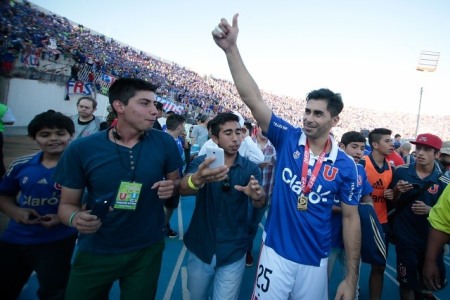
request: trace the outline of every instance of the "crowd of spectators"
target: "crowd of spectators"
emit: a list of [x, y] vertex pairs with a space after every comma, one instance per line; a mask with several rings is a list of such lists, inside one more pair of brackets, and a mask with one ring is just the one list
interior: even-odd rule
[[[160, 85], [158, 92], [160, 96], [183, 106], [188, 120], [193, 119], [200, 114], [212, 114], [232, 110], [241, 112], [244, 117], [250, 117], [249, 111], [239, 98], [234, 84], [226, 80], [199, 74], [177, 64], [139, 50], [77, 24], [25, 1], [0, 1], [0, 71], [2, 76], [22, 77], [33, 79], [66, 82], [71, 79], [95, 82], [99, 93], [106, 94], [111, 78], [122, 77], [140, 78]], [[416, 115], [399, 112], [384, 112], [352, 107], [345, 107], [339, 124], [333, 132], [337, 137], [350, 130], [372, 129], [378, 127], [386, 127], [402, 134], [403, 138], [413, 138], [415, 134]], [[305, 103], [303, 99], [271, 94], [262, 91], [263, 97], [278, 115], [296, 125], [300, 125]], [[450, 139], [450, 116], [425, 116], [421, 117], [421, 132], [432, 132], [445, 139]], [[61, 68], [38, 69], [18, 63], [32, 53], [44, 61], [64, 66]]]

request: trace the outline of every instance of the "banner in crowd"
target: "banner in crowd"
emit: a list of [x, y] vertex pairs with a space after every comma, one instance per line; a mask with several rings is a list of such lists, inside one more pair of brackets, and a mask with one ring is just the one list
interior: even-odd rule
[[95, 87], [93, 83], [89, 82], [77, 81], [73, 80], [69, 80], [67, 83], [67, 95], [76, 94], [80, 94], [88, 96], [95, 98]]
[[17, 66], [20, 67], [36, 68], [39, 66], [40, 62], [40, 53], [30, 52], [24, 52], [21, 54], [20, 61], [19, 59], [20, 64]]
[[176, 113], [177, 114], [183, 114], [185, 109], [183, 105], [180, 105], [174, 102], [164, 98], [157, 96], [156, 99], [157, 101], [162, 103], [164, 111], [172, 111]]
[[104, 83], [111, 84], [115, 81], [116, 78], [114, 76], [106, 74], [107, 73], [103, 73], [101, 78]]
[[57, 48], [57, 43], [56, 39], [52, 37], [52, 38], [49, 39], [49, 43], [48, 47], [51, 49], [56, 50]]

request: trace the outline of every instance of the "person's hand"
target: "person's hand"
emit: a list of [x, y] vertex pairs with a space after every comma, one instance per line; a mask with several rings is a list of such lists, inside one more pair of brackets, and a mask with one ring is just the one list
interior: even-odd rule
[[215, 157], [211, 157], [205, 159], [199, 166], [197, 172], [193, 175], [192, 180], [195, 186], [199, 187], [206, 183], [222, 181], [226, 179], [229, 171], [229, 168], [225, 165], [218, 167], [219, 168], [210, 169], [209, 166], [215, 159]]
[[44, 227], [48, 229], [49, 229], [61, 223], [61, 222], [57, 214], [46, 214], [40, 218], [40, 224]]
[[39, 224], [40, 222], [41, 215], [35, 210], [30, 208], [25, 208], [17, 207], [11, 217], [13, 220], [20, 224], [30, 225]]
[[393, 200], [394, 197], [394, 193], [393, 189], [386, 189], [384, 192], [384, 197], [388, 200]]
[[218, 46], [226, 52], [232, 47], [236, 46], [237, 38], [239, 30], [238, 25], [238, 18], [239, 14], [236, 14], [233, 16], [232, 27], [225, 18], [222, 18], [220, 22], [216, 28], [212, 31], [212, 35], [215, 42]]
[[415, 214], [420, 215], [427, 215], [429, 212], [431, 208], [431, 207], [426, 205], [423, 201], [417, 200], [413, 203], [412, 208], [412, 210]]
[[258, 180], [252, 175], [251, 175], [250, 179], [246, 187], [238, 185], [233, 186], [235, 189], [242, 192], [251, 198], [253, 203], [255, 207], [262, 207], [264, 204], [264, 191], [260, 185], [259, 184]]
[[335, 300], [341, 300], [339, 299], [347, 300], [351, 300], [355, 299], [356, 289], [356, 287], [349, 284], [347, 280], [343, 280], [339, 285], [336, 293]]
[[168, 199], [173, 196], [175, 187], [173, 180], [162, 180], [160, 181], [155, 183], [151, 188], [152, 189], [157, 189], [157, 193], [159, 198], [162, 199]]
[[440, 274], [439, 269], [436, 264], [436, 262], [431, 262], [425, 261], [424, 265], [423, 266], [423, 281], [427, 289], [434, 291], [438, 290], [442, 288], [442, 282]]
[[97, 216], [93, 215], [90, 214], [90, 210], [86, 211], [81, 211], [79, 212], [73, 217], [72, 222], [72, 226], [76, 228], [77, 229], [79, 233], [86, 234], [91, 234], [96, 232], [101, 226], [101, 221]]
[[404, 193], [412, 189], [413, 187], [414, 186], [407, 181], [399, 180], [395, 188], [402, 193]]

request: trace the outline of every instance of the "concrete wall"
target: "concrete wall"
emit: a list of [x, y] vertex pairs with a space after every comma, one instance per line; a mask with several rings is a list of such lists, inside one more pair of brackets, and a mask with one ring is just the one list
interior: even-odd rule
[[[77, 113], [76, 106], [77, 99], [83, 95], [77, 94], [70, 95], [70, 101], [64, 100], [66, 95], [66, 86], [61, 84], [16, 78], [0, 80], [0, 93], [4, 98], [2, 102], [6, 103], [11, 109], [16, 118], [15, 124], [8, 127], [20, 127], [27, 126], [30, 120], [36, 115], [49, 109], [61, 112], [68, 115], [73, 115]], [[108, 97], [97, 94], [98, 107], [94, 114], [101, 117], [107, 116], [106, 108], [108, 104]]]

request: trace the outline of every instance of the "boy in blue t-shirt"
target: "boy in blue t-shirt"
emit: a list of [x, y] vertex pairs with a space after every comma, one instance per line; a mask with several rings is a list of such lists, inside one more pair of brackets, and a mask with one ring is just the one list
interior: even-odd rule
[[[370, 195], [373, 189], [368, 181], [363, 165], [358, 164], [363, 156], [365, 148], [365, 138], [361, 133], [354, 131], [348, 131], [341, 137], [340, 148], [348, 155], [352, 157], [357, 164], [358, 176], [358, 188], [354, 191], [359, 194], [358, 197], [360, 203], [369, 204], [373, 204]], [[331, 249], [328, 264], [328, 277], [330, 277], [337, 259], [344, 273], [345, 269], [345, 259], [344, 244], [342, 234], [342, 219], [340, 203], [337, 201], [332, 210], [331, 231], [332, 229], [331, 238]]]
[[57, 162], [74, 134], [74, 124], [70, 118], [58, 112], [50, 110], [34, 117], [28, 126], [28, 134], [42, 150], [38, 153], [17, 158], [11, 165], [0, 183], [0, 210], [10, 218], [8, 225], [0, 238], [0, 295], [5, 299], [16, 299], [33, 271], [37, 273], [39, 284], [38, 295], [39, 299], [63, 299], [70, 269], [70, 262], [77, 234], [76, 230], [62, 224], [57, 214], [61, 193], [61, 187], [55, 183], [52, 178]]
[[[185, 140], [183, 140], [182, 136], [185, 131], [185, 124], [186, 120], [183, 116], [173, 113], [167, 117], [166, 124], [166, 132], [173, 137], [178, 149], [181, 158], [184, 163], [185, 159], [184, 150], [185, 146]], [[170, 220], [174, 210], [178, 207], [179, 203], [180, 196], [177, 195], [170, 198], [165, 201], [165, 227], [166, 235], [170, 238], [174, 238], [178, 237], [178, 233], [170, 227]], [[183, 175], [184, 165], [179, 167], [179, 172], [181, 178]]]

